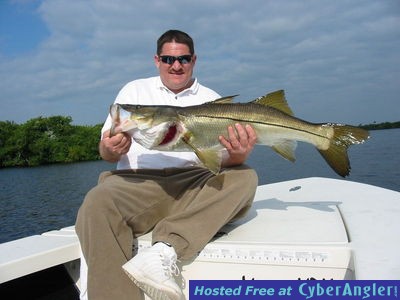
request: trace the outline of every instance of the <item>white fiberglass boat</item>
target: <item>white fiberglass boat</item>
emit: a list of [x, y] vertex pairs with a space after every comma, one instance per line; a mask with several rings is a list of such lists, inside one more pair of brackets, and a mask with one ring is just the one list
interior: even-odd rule
[[[359, 279], [400, 279], [400, 192], [369, 185], [343, 180], [320, 178], [307, 178], [259, 186], [252, 209], [245, 218], [222, 228], [217, 237], [206, 246], [193, 261], [181, 263], [181, 280], [186, 283], [183, 291], [188, 294], [188, 281], [192, 279]], [[0, 293], [15, 293], [25, 288], [18, 288], [18, 282], [24, 281], [30, 283], [32, 276], [65, 268], [70, 277], [66, 276], [56, 280], [56, 276], [49, 275], [53, 280], [69, 282], [85, 295], [85, 276], [80, 276], [80, 246], [73, 227], [57, 230], [5, 243], [0, 245]], [[150, 246], [150, 234], [140, 237], [136, 246], [138, 250]], [[39, 281], [36, 286], [42, 284], [44, 290], [50, 281]], [[63, 295], [66, 295], [65, 285], [61, 285]], [[84, 266], [81, 274], [85, 274]], [[76, 299], [79, 293], [75, 292]]]

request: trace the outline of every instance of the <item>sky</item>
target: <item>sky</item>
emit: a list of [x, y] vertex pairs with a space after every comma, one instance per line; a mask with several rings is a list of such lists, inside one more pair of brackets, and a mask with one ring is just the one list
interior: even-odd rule
[[112, 0], [0, 0], [0, 121], [7, 120], [22, 123], [32, 118], [59, 115], [72, 117], [74, 124], [89, 125], [103, 123], [107, 115], [109, 106], [114, 100], [119, 90], [129, 81], [158, 74], [153, 61], [158, 37], [168, 29], [180, 29], [190, 34], [195, 42], [195, 50], [198, 57], [194, 74], [202, 84], [214, 89], [223, 96], [238, 94], [237, 101], [247, 102], [274, 90], [284, 89], [288, 103], [297, 117], [313, 122], [338, 122], [356, 125], [400, 120], [400, 0], [284, 0], [200, 0], [196, 1], [176, 0]]

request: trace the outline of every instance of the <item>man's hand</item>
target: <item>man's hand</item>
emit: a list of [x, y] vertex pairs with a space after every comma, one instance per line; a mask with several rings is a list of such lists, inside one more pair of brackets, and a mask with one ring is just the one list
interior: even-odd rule
[[99, 151], [102, 158], [107, 161], [112, 162], [116, 162], [120, 159], [121, 155], [126, 154], [129, 150], [132, 143], [132, 140], [129, 134], [125, 133], [118, 133], [110, 138], [110, 132], [109, 130], [103, 133], [103, 138], [100, 142], [99, 147]]
[[219, 138], [220, 143], [226, 148], [228, 153], [228, 157], [224, 158], [222, 163], [222, 167], [226, 167], [243, 164], [246, 160], [249, 155], [252, 151], [257, 140], [256, 134], [253, 128], [249, 125], [243, 126], [240, 124], [235, 124], [235, 126], [228, 126], [228, 139], [221, 135]]

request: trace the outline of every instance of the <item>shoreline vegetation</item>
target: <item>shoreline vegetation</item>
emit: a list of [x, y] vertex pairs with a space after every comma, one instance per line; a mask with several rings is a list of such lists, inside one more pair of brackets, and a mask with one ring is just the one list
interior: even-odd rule
[[90, 126], [71, 125], [72, 118], [63, 116], [54, 116], [52, 117], [40, 117], [31, 119], [22, 124], [17, 124], [11, 121], [0, 121], [0, 168], [9, 167], [27, 167], [58, 163], [65, 163], [97, 160], [101, 159], [98, 150], [98, 145], [102, 124]]
[[[72, 118], [63, 116], [53, 116], [51, 117], [39, 117], [31, 119], [22, 124], [18, 124], [12, 121], [0, 121], [0, 168], [13, 167], [30, 167], [49, 164], [100, 160], [101, 158], [98, 152], [98, 145], [102, 124], [84, 126], [80, 125], [72, 125]], [[368, 130], [378, 130], [385, 129], [400, 128], [400, 121], [396, 122], [373, 123], [364, 125], [361, 124], [357, 126]]]

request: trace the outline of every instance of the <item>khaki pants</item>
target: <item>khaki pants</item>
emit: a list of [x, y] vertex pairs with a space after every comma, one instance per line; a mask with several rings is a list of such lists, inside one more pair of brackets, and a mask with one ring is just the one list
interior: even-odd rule
[[122, 270], [121, 266], [132, 258], [132, 247], [135, 238], [152, 230], [153, 243], [159, 241], [167, 242], [173, 246], [180, 260], [192, 258], [207, 244], [223, 225], [244, 215], [251, 206], [258, 182], [256, 173], [246, 165], [225, 169], [217, 177], [206, 169], [198, 167], [186, 168], [173, 168], [157, 170], [142, 169], [138, 170], [122, 170], [102, 173], [97, 186], [88, 193], [78, 213], [76, 225], [76, 230], [88, 268], [88, 292], [89, 300], [106, 299], [143, 299], [143, 294]]

